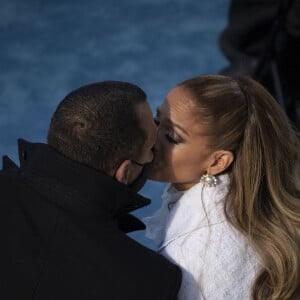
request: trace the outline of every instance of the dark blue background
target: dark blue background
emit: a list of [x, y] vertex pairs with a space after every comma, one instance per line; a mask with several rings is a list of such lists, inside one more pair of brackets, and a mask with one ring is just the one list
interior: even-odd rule
[[[185, 79], [201, 74], [216, 73], [227, 64], [218, 47], [218, 36], [227, 23], [229, 0], [211, 0], [207, 1], [183, 0], [71, 0], [54, 0], [50, 1], [26, 0], [0, 0], [0, 155], [7, 154], [17, 161], [17, 138], [22, 137], [33, 142], [45, 142], [50, 118], [61, 99], [71, 90], [88, 83], [105, 80], [119, 80], [132, 82], [142, 87], [148, 93], [148, 99], [153, 110], [161, 103], [169, 90], [177, 83]], [[152, 199], [152, 206], [139, 210], [136, 214], [141, 217], [152, 214], [160, 205], [160, 198], [164, 185], [149, 181], [141, 193]], [[144, 232], [131, 233], [131, 236], [149, 247], [154, 248], [153, 244], [144, 237]]]

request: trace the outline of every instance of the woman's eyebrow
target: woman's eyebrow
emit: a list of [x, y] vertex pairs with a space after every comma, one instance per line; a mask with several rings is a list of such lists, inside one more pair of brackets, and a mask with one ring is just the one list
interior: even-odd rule
[[172, 125], [172, 126], [177, 128], [185, 134], [189, 136], [188, 130], [187, 132], [183, 127], [182, 128], [179, 124], [172, 122], [172, 121], [168, 119], [168, 120]]

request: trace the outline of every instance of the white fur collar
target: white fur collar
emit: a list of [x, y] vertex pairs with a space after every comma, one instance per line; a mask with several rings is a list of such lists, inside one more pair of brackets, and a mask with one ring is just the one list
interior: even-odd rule
[[225, 220], [223, 200], [228, 191], [229, 177], [227, 174], [218, 176], [218, 183], [216, 187], [205, 187], [201, 181], [187, 191], [177, 191], [170, 183], [166, 188], [162, 196], [162, 207], [151, 217], [144, 218], [143, 220], [146, 225], [146, 236], [154, 241], [160, 250], [176, 239], [184, 236], [202, 227], [226, 221]]

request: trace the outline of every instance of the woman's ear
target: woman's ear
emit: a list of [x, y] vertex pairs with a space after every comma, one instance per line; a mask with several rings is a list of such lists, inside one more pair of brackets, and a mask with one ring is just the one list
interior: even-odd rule
[[126, 160], [122, 162], [117, 169], [114, 177], [115, 177], [116, 180], [127, 185], [129, 180], [130, 168], [131, 167], [129, 167], [131, 163], [130, 160]]
[[232, 152], [230, 151], [222, 150], [221, 150], [213, 152], [210, 159], [210, 164], [208, 168], [207, 169], [207, 173], [211, 175], [216, 175], [223, 172], [231, 165], [234, 160], [234, 156]]

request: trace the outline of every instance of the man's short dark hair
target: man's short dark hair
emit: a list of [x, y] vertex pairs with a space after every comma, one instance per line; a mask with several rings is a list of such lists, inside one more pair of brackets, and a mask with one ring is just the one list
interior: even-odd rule
[[146, 101], [146, 95], [144, 91], [137, 86], [126, 82], [114, 81], [104, 81], [87, 85], [73, 91], [64, 98], [58, 106], [52, 118], [48, 134], [48, 144], [69, 158], [91, 167], [107, 172], [114, 170], [124, 159], [138, 159], [142, 152], [146, 139], [146, 132], [140, 125], [141, 121], [137, 114], [137, 105]]

